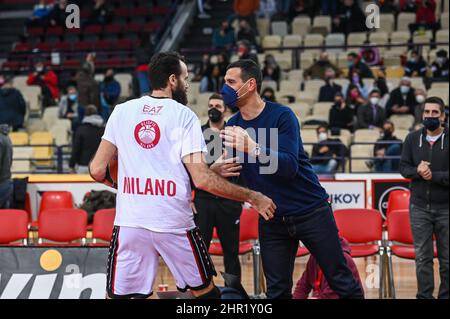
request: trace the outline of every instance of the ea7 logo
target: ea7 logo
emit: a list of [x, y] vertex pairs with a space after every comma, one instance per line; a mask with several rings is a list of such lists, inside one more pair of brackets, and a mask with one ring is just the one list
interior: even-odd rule
[[84, 276], [80, 273], [74, 273], [62, 276], [55, 273], [52, 274], [36, 275], [29, 273], [24, 273], [20, 274], [13, 274], [10, 276], [3, 276], [3, 280], [7, 280], [6, 287], [2, 281], [2, 274], [0, 274], [0, 287], [4, 287], [3, 291], [0, 290], [0, 299], [15, 299], [19, 298], [36, 299], [48, 299], [52, 298], [65, 299], [80, 299], [86, 293], [90, 292], [90, 299], [104, 299], [105, 295], [106, 279], [106, 274], [102, 273], [96, 273]]
[[163, 108], [163, 106], [154, 106], [144, 105], [143, 109], [143, 113], [145, 114], [158, 115], [161, 111]]
[[371, 4], [367, 6], [365, 11], [367, 15], [366, 20], [366, 27], [369, 29], [379, 29], [380, 27], [380, 9], [378, 5], [374, 4]]

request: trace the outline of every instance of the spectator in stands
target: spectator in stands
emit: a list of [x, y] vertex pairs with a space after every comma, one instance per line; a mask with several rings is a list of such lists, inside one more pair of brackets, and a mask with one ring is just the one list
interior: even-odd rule
[[[365, 64], [369, 67], [375, 66], [379, 66], [383, 64], [383, 62], [379, 47], [362, 47], [360, 50], [360, 55], [362, 60], [364, 60]], [[368, 41], [365, 41], [364, 44], [368, 44]]]
[[267, 18], [267, 19], [271, 20], [272, 16], [277, 13], [277, 7], [275, 1], [276, 0], [261, 0], [260, 3], [259, 7], [259, 11], [257, 13], [258, 18]]
[[100, 85], [100, 94], [101, 110], [100, 114], [106, 123], [112, 111], [119, 99], [121, 92], [121, 88], [120, 84], [114, 77], [114, 69], [108, 69], [105, 74], [104, 80]]
[[257, 27], [256, 22], [256, 17], [255, 15], [259, 8], [260, 2], [260, 0], [234, 0], [234, 11], [239, 20], [246, 19], [251, 26], [255, 31]]
[[350, 79], [350, 83], [349, 84], [344, 86], [343, 90], [344, 94], [347, 94], [350, 87], [356, 86], [358, 89], [361, 95], [364, 99], [367, 99], [370, 91], [368, 85], [364, 82], [359, 70], [357, 69], [353, 69], [352, 72]]
[[340, 72], [339, 68], [330, 62], [328, 54], [326, 52], [322, 52], [320, 55], [319, 60], [314, 63], [314, 64], [304, 71], [304, 76], [306, 80], [316, 79], [320, 79], [325, 80], [325, 71], [330, 68], [334, 70], [337, 77], [340, 76]]
[[399, 0], [399, 9], [401, 12], [405, 12], [416, 13], [417, 10], [417, 6], [416, 1], [418, 0]]
[[111, 22], [113, 18], [113, 14], [112, 9], [108, 4], [106, 0], [94, 0], [94, 7], [88, 18], [86, 22], [87, 25], [92, 24], [107, 24]]
[[239, 30], [237, 36], [237, 40], [240, 41], [248, 41], [251, 45], [257, 47], [256, 34], [255, 28], [254, 30], [246, 19], [241, 19], [239, 23]]
[[447, 51], [446, 51], [442, 49], [437, 52], [435, 61], [433, 62], [431, 66], [431, 70], [433, 74], [433, 82], [448, 82], [449, 80], [449, 62], [448, 55]]
[[79, 103], [78, 93], [76, 87], [70, 85], [67, 89], [67, 94], [62, 96], [59, 105], [59, 118], [64, 119], [69, 119], [72, 123], [72, 131], [74, 132], [78, 126], [80, 117], [80, 113], [84, 114], [84, 109]]
[[320, 88], [319, 97], [318, 101], [321, 102], [331, 102], [335, 101], [336, 92], [337, 93], [342, 91], [342, 86], [334, 82], [336, 75], [335, 71], [331, 68], [328, 68], [325, 72], [325, 80], [326, 84]]
[[418, 30], [433, 30], [433, 32], [437, 31], [440, 27], [436, 20], [436, 9], [437, 5], [435, 0], [416, 0], [416, 11], [415, 9], [416, 17], [416, 22], [409, 25], [409, 29], [412, 34]]
[[310, 162], [311, 162], [313, 169], [316, 174], [331, 174], [335, 173], [338, 167], [341, 160], [336, 157], [345, 157], [348, 151], [340, 139], [333, 139], [329, 138], [328, 134], [328, 127], [325, 125], [320, 125], [316, 130], [318, 138], [318, 143], [313, 146], [312, 154]]
[[329, 115], [329, 127], [332, 132], [337, 131], [341, 129], [345, 129], [354, 132], [354, 112], [346, 103], [343, 95], [339, 90], [335, 95], [334, 100], [334, 104], [330, 110]]
[[349, 107], [357, 114], [358, 109], [365, 104], [366, 104], [366, 99], [363, 97], [361, 92], [358, 86], [352, 83], [347, 87], [346, 94], [345, 93], [346, 98], [346, 102]]
[[408, 77], [425, 77], [427, 73], [427, 66], [426, 62], [421, 54], [416, 50], [415, 50], [411, 52], [411, 55], [407, 62], [405, 66], [405, 73], [404, 75]]
[[372, 90], [369, 97], [369, 103], [365, 105], [359, 107], [357, 111], [357, 124], [358, 128], [363, 129], [381, 129], [386, 119], [385, 111], [379, 104], [381, 97], [380, 91], [376, 90]]
[[411, 81], [409, 77], [404, 77], [401, 81], [399, 87], [391, 92], [390, 98], [386, 106], [387, 116], [389, 117], [394, 114], [399, 115], [414, 114], [414, 109], [416, 104], [415, 91], [411, 85]]
[[39, 0], [39, 3], [34, 6], [32, 16], [28, 19], [26, 23], [28, 27], [43, 27], [47, 26], [48, 22], [48, 17], [52, 10], [53, 6], [53, 4], [47, 4], [47, 0]]
[[224, 20], [221, 25], [221, 27], [215, 30], [213, 34], [213, 46], [212, 44], [213, 49], [222, 49], [229, 50], [234, 46], [235, 42], [235, 32], [232, 26], [230, 26], [229, 22], [226, 20]]
[[150, 33], [145, 32], [140, 35], [140, 42], [138, 47], [135, 51], [136, 63], [137, 64], [133, 78], [133, 88], [134, 96], [138, 98], [142, 96], [147, 93], [151, 92], [149, 77], [149, 67], [150, 59], [153, 55], [154, 50], [150, 40]]
[[25, 114], [26, 112], [26, 104], [21, 92], [14, 88], [12, 84], [12, 78], [5, 77], [0, 74], [0, 124], [6, 124], [11, 127], [14, 132], [22, 128], [23, 128]]
[[265, 57], [263, 71], [262, 69], [263, 75], [263, 80], [270, 81], [275, 81], [278, 85], [281, 78], [281, 70], [273, 55], [268, 53]]
[[342, 5], [338, 7], [337, 15], [334, 16], [332, 22], [332, 33], [341, 33], [348, 34], [354, 32], [363, 32], [367, 31], [366, 22], [366, 17], [360, 6], [358, 2], [353, 0], [343, 0]]
[[363, 62], [361, 56], [354, 52], [350, 52], [347, 57], [348, 65], [348, 69], [349, 79], [353, 74], [353, 70], [355, 69], [359, 70], [359, 75], [360, 73], [361, 78], [374, 78], [373, 74], [371, 70], [367, 64]]
[[267, 101], [275, 103], [277, 103], [275, 92], [271, 87], [268, 87], [263, 90], [261, 95], [264, 100]]
[[[330, 287], [323, 273], [314, 256], [311, 255], [307, 263], [306, 268], [301, 278], [297, 283], [293, 295], [293, 299], [339, 299], [339, 297]], [[358, 269], [351, 255], [351, 249], [347, 240], [340, 236], [340, 240], [347, 265], [350, 269], [355, 279], [359, 284], [363, 292], [364, 289], [359, 274]]]
[[416, 105], [414, 109], [415, 121], [414, 126], [419, 125], [423, 122], [422, 116], [423, 118], [424, 103], [427, 98], [427, 92], [423, 89], [419, 88], [415, 90]]
[[[394, 124], [390, 121], [385, 121], [382, 131], [381, 136], [378, 140], [374, 147], [374, 154], [375, 160], [366, 162], [369, 168], [375, 167], [375, 172], [386, 173], [393, 173], [399, 171], [399, 167], [402, 141], [394, 135], [395, 128]], [[385, 159], [385, 157], [392, 157], [394, 156], [398, 156], [398, 159]]]
[[322, 0], [320, 1], [321, 5], [321, 14], [325, 16], [329, 16], [333, 17], [336, 16], [338, 7], [338, 1], [334, 0]]
[[291, 1], [291, 6], [289, 10], [288, 11], [288, 20], [290, 24], [294, 19], [296, 17], [300, 15], [306, 15], [312, 18], [316, 16], [320, 11], [320, 2], [316, 0], [295, 0]]
[[95, 75], [95, 64], [96, 54], [95, 52], [91, 52], [87, 54], [85, 60], [82, 65], [82, 68], [84, 68], [88, 71], [90, 76], [94, 77]]
[[85, 116], [80, 125], [76, 130], [74, 135], [71, 159], [69, 165], [73, 173], [84, 174], [89, 174], [88, 165], [97, 150], [104, 132], [104, 122], [101, 116], [97, 112], [97, 107], [93, 105], [87, 105], [85, 112]]
[[81, 69], [77, 72], [76, 77], [78, 96], [78, 103], [82, 106], [80, 109], [81, 111], [79, 115], [80, 120], [82, 120], [84, 116], [84, 108], [88, 105], [94, 105], [100, 108], [100, 99], [99, 86], [91, 73], [91, 69], [88, 64], [84, 64]]
[[[436, 243], [440, 269], [440, 285], [438, 299], [449, 299], [449, 168], [449, 135], [448, 126], [444, 124], [445, 114], [445, 105], [443, 100], [437, 97], [429, 97], [425, 102], [423, 117], [423, 129], [410, 133], [407, 137], [403, 145], [400, 167], [400, 172], [403, 177], [411, 180], [410, 187], [411, 191], [410, 204], [410, 221], [416, 257], [417, 299], [434, 299], [433, 295], [435, 286], [433, 258], [434, 242]], [[435, 234], [436, 241], [432, 238]]]
[[11, 140], [8, 136], [9, 132], [9, 126], [0, 121], [0, 209], [5, 209], [9, 208], [10, 199], [13, 189], [13, 185], [11, 179], [11, 170], [13, 158], [13, 148]]
[[50, 26], [56, 26], [65, 27], [66, 25], [66, 19], [68, 15], [66, 11], [67, 3], [68, 5], [67, 0], [59, 0], [58, 3], [53, 8], [49, 15], [49, 22]]
[[377, 76], [373, 84], [373, 89], [376, 89], [380, 91], [381, 97], [379, 104], [381, 107], [385, 108], [386, 105], [390, 97], [390, 89], [386, 80], [386, 75], [385, 70], [380, 70], [377, 72]]
[[214, 92], [216, 93], [220, 91], [223, 85], [223, 74], [222, 76], [220, 66], [216, 64], [212, 66], [211, 73], [207, 76], [208, 81], [207, 92]]
[[238, 52], [237, 53], [240, 61], [241, 60], [250, 59], [259, 65], [258, 57], [256, 53], [253, 52], [250, 42], [244, 40], [238, 42], [238, 49], [237, 47]]
[[42, 100], [42, 104], [44, 108], [56, 105], [59, 100], [60, 94], [58, 83], [58, 78], [55, 72], [50, 69], [44, 65], [43, 61], [38, 61], [35, 65], [34, 69], [29, 75], [27, 81], [27, 85], [31, 86], [35, 85], [40, 86], [41, 90]]

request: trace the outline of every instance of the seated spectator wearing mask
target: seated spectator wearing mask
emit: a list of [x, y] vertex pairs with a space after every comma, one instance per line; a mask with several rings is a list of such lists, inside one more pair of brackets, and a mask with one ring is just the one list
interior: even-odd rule
[[[318, 264], [315, 258], [311, 255], [307, 263], [306, 268], [301, 278], [297, 283], [293, 295], [293, 299], [339, 299], [339, 296], [331, 289]], [[352, 273], [354, 278], [359, 284], [362, 291], [364, 291], [357, 267], [351, 255], [351, 249], [347, 240], [340, 236], [340, 240], [346, 262]]]
[[47, 19], [52, 10], [53, 5], [51, 4], [47, 5], [45, 0], [40, 0], [38, 4], [36, 4], [33, 8], [32, 16], [28, 18], [27, 22], [26, 23], [27, 27], [46, 27], [48, 23], [48, 19]]
[[331, 68], [328, 68], [325, 72], [325, 80], [326, 84], [320, 88], [319, 97], [319, 102], [333, 102], [335, 99], [336, 93], [341, 92], [343, 87], [339, 85], [334, 82], [336, 75], [335, 71]]
[[352, 52], [347, 55], [347, 58], [349, 79], [350, 80], [352, 80], [353, 73], [354, 69], [360, 70], [358, 72], [361, 78], [374, 78], [372, 71], [368, 65], [362, 61], [362, 59], [357, 53], [353, 52]]
[[118, 101], [121, 93], [121, 88], [120, 84], [114, 77], [114, 69], [108, 69], [105, 74], [104, 80], [100, 85], [100, 91], [101, 115], [105, 122], [107, 121], [114, 107]]
[[319, 60], [314, 63], [314, 64], [304, 71], [304, 76], [306, 80], [316, 79], [320, 79], [325, 80], [325, 74], [326, 70], [332, 68], [335, 72], [335, 76], [339, 76], [342, 72], [336, 66], [329, 61], [329, 57], [327, 53], [323, 51], [320, 55]]
[[343, 92], [347, 93], [350, 86], [352, 85], [356, 86], [364, 99], [367, 99], [369, 94], [369, 89], [368, 85], [364, 82], [360, 72], [358, 69], [353, 69], [352, 72], [350, 80], [350, 84], [347, 85], [343, 87]]
[[40, 61], [35, 64], [34, 70], [28, 75], [27, 85], [31, 86], [35, 85], [41, 87], [41, 92], [43, 99], [42, 103], [44, 108], [56, 105], [57, 101], [59, 101], [60, 93], [58, 85], [58, 78], [55, 72], [46, 67], [43, 62]]
[[75, 131], [79, 123], [81, 117], [80, 112], [83, 108], [79, 103], [78, 97], [78, 93], [76, 87], [70, 85], [67, 89], [67, 94], [62, 96], [59, 105], [59, 118], [64, 119], [69, 119], [72, 123], [72, 131]]
[[431, 30], [434, 32], [440, 28], [440, 24], [436, 20], [436, 11], [437, 5], [435, 0], [416, 0], [416, 10], [414, 11], [416, 14], [416, 22], [409, 25], [410, 32], [412, 34], [418, 30]]
[[386, 119], [385, 111], [379, 104], [381, 96], [380, 92], [377, 90], [373, 90], [370, 94], [369, 99], [369, 103], [362, 106], [358, 108], [357, 113], [357, 125], [359, 129], [376, 129], [376, 128], [380, 129]]
[[334, 104], [330, 110], [329, 115], [329, 126], [331, 131], [336, 131], [340, 129], [346, 129], [353, 133], [354, 129], [354, 112], [346, 103], [343, 95], [341, 92], [337, 92], [334, 98]]
[[431, 65], [431, 70], [433, 74], [433, 82], [448, 82], [449, 80], [449, 62], [448, 55], [447, 51], [443, 50], [439, 50], [436, 54], [436, 58], [435, 60]]
[[239, 21], [239, 30], [237, 36], [237, 40], [240, 41], [246, 40], [247, 41], [253, 46], [257, 46], [256, 35], [256, 33], [247, 20], [243, 19]]
[[[399, 167], [402, 141], [394, 135], [395, 128], [394, 124], [390, 121], [386, 121], [383, 125], [383, 129], [381, 134], [381, 138], [376, 141], [380, 144], [375, 144], [374, 151], [375, 160], [366, 162], [367, 166], [370, 168], [374, 167], [375, 172], [386, 173], [393, 173], [399, 171]], [[385, 159], [385, 157], [390, 157], [392, 156], [398, 156], [398, 159]]]
[[229, 50], [234, 46], [235, 42], [235, 33], [233, 27], [230, 26], [228, 21], [226, 20], [224, 21], [223, 21], [220, 28], [215, 29], [213, 36], [212, 42], [213, 44], [213, 49], [222, 49]]
[[424, 90], [419, 88], [415, 90], [416, 104], [415, 108], [414, 109], [415, 121], [414, 126], [422, 124], [423, 118], [424, 103], [427, 97], [427, 92]]
[[358, 109], [365, 104], [366, 104], [366, 100], [362, 95], [358, 87], [359, 86], [353, 85], [355, 84], [350, 84], [348, 87], [346, 95], [346, 104], [353, 110], [356, 115], [358, 110]]
[[243, 40], [238, 42], [238, 48], [237, 53], [240, 61], [241, 60], [249, 59], [253, 61], [257, 64], [259, 65], [258, 56], [254, 53], [252, 51], [251, 44], [247, 40]]
[[418, 51], [415, 50], [411, 52], [411, 55], [405, 66], [405, 73], [404, 75], [408, 77], [425, 77], [427, 72], [427, 65], [422, 55], [420, 55]]
[[387, 116], [389, 117], [394, 114], [399, 115], [414, 114], [414, 109], [416, 105], [415, 89], [411, 87], [411, 80], [407, 77], [403, 77], [400, 83], [400, 86], [391, 92], [390, 98], [386, 106]]
[[267, 101], [276, 103], [277, 102], [276, 99], [275, 92], [272, 88], [268, 87], [264, 89], [261, 95], [262, 98]]
[[262, 69], [263, 76], [263, 80], [273, 81], [277, 82], [277, 86], [279, 84], [281, 73], [281, 69], [272, 54], [267, 54], [265, 57], [263, 71]]
[[313, 148], [310, 162], [311, 162], [313, 169], [316, 174], [334, 174], [339, 166], [339, 161], [342, 161], [342, 165], [344, 161], [336, 158], [339, 157], [344, 157], [347, 155], [348, 151], [340, 139], [333, 139], [329, 138], [328, 133], [328, 127], [324, 125], [320, 125], [316, 130], [318, 138], [318, 143], [313, 146]]
[[377, 76], [373, 84], [373, 89], [376, 89], [380, 91], [381, 97], [379, 104], [381, 107], [385, 108], [386, 105], [390, 97], [390, 88], [388, 83], [386, 79], [386, 74], [384, 69], [378, 71]]
[[338, 8], [337, 15], [333, 18], [332, 25], [332, 33], [341, 33], [348, 34], [352, 32], [363, 32], [367, 31], [366, 22], [366, 17], [359, 4], [358, 1], [350, 0], [343, 0]]

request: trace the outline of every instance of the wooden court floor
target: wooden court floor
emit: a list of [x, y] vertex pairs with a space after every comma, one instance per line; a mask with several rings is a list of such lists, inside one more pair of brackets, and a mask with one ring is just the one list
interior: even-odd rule
[[[393, 257], [394, 276], [397, 299], [414, 299], [416, 294], [417, 287], [415, 273], [415, 265], [414, 261], [401, 259]], [[377, 277], [378, 273], [378, 259], [375, 257], [366, 258], [361, 258], [355, 259], [365, 291], [365, 297], [368, 299], [379, 299], [378, 281]], [[251, 255], [241, 257], [242, 276], [243, 286], [251, 296], [254, 293], [253, 284], [253, 264]], [[169, 290], [176, 290], [175, 282], [167, 266], [161, 261], [154, 287], [154, 292], [158, 291], [160, 284], [167, 284]], [[309, 257], [297, 258], [293, 277], [294, 287], [296, 283], [305, 269], [307, 261]], [[224, 271], [223, 258], [219, 256], [212, 256], [216, 269], [219, 274], [215, 281], [218, 286], [223, 286], [223, 280], [220, 275], [220, 271]], [[435, 278], [435, 296], [437, 296], [439, 285], [439, 268], [437, 260], [435, 260], [434, 268]], [[152, 298], [156, 299], [158, 298], [155, 293]]]

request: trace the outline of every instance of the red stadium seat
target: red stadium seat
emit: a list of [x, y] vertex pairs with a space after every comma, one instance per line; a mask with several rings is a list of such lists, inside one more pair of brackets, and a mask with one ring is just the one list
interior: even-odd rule
[[42, 197], [39, 210], [39, 215], [43, 211], [49, 209], [69, 208], [73, 208], [73, 197], [71, 192], [65, 191], [47, 191], [42, 194]]
[[72, 45], [71, 43], [67, 41], [62, 41], [64, 42], [58, 42], [54, 43], [53, 47], [55, 50], [64, 51], [68, 51], [72, 50]]
[[344, 209], [340, 210], [336, 210], [334, 214], [337, 226], [342, 237], [344, 237], [350, 244], [352, 257], [357, 258], [372, 256], [378, 254], [379, 258], [380, 287], [379, 294], [380, 299], [383, 299], [385, 271], [384, 262], [384, 248], [381, 244], [383, 239], [382, 235], [383, 229], [383, 220], [379, 211], [371, 209]]
[[160, 23], [156, 22], [149, 22], [147, 23], [146, 23], [144, 27], [144, 31], [149, 32], [157, 31], [160, 27]]
[[32, 46], [28, 43], [17, 43], [14, 47], [14, 52], [27, 52], [32, 50]]
[[0, 210], [0, 245], [10, 245], [13, 243], [22, 240], [23, 244], [27, 244], [28, 236], [28, 213], [23, 210], [8, 210]]
[[106, 25], [104, 29], [104, 32], [107, 33], [115, 33], [113, 34], [121, 33], [123, 28], [122, 25], [116, 24], [112, 24], [110, 25]]
[[137, 7], [132, 9], [131, 10], [131, 14], [133, 17], [136, 16], [149, 16], [151, 12], [149, 8], [147, 7]]
[[[51, 209], [43, 210], [40, 214], [38, 223], [39, 227], [38, 235], [40, 244], [42, 245], [42, 240], [47, 240], [59, 243], [69, 243], [75, 241], [80, 240], [84, 243], [86, 237], [88, 216], [85, 210], [70, 208], [63, 209]], [[51, 244], [43, 244], [47, 246]]]
[[102, 25], [89, 25], [85, 27], [84, 32], [86, 34], [99, 34], [101, 33], [103, 28]]
[[64, 28], [59, 26], [55, 26], [53, 27], [49, 27], [46, 32], [47, 37], [48, 36], [50, 35], [55, 36], [59, 36], [63, 35], [64, 31]]
[[95, 244], [98, 239], [109, 242], [112, 236], [112, 232], [114, 225], [115, 213], [115, 209], [103, 209], [98, 211], [94, 214], [93, 227], [93, 231], [92, 236]]
[[[395, 284], [393, 274], [392, 255], [393, 255], [399, 258], [408, 259], [415, 259], [416, 255], [413, 243], [413, 237], [410, 222], [410, 217], [409, 210], [402, 209], [404, 210], [392, 210], [387, 217], [388, 233], [389, 246], [388, 244], [387, 254], [389, 262], [389, 271], [390, 285], [393, 298], [395, 298]], [[437, 250], [434, 244], [434, 257], [437, 258]]]
[[389, 215], [390, 212], [396, 210], [409, 210], [410, 198], [410, 191], [408, 190], [394, 190], [389, 194], [387, 212], [386, 214]]
[[28, 35], [31, 36], [40, 36], [44, 35], [45, 31], [45, 29], [41, 27], [35, 27], [31, 28], [28, 28], [27, 31]]

